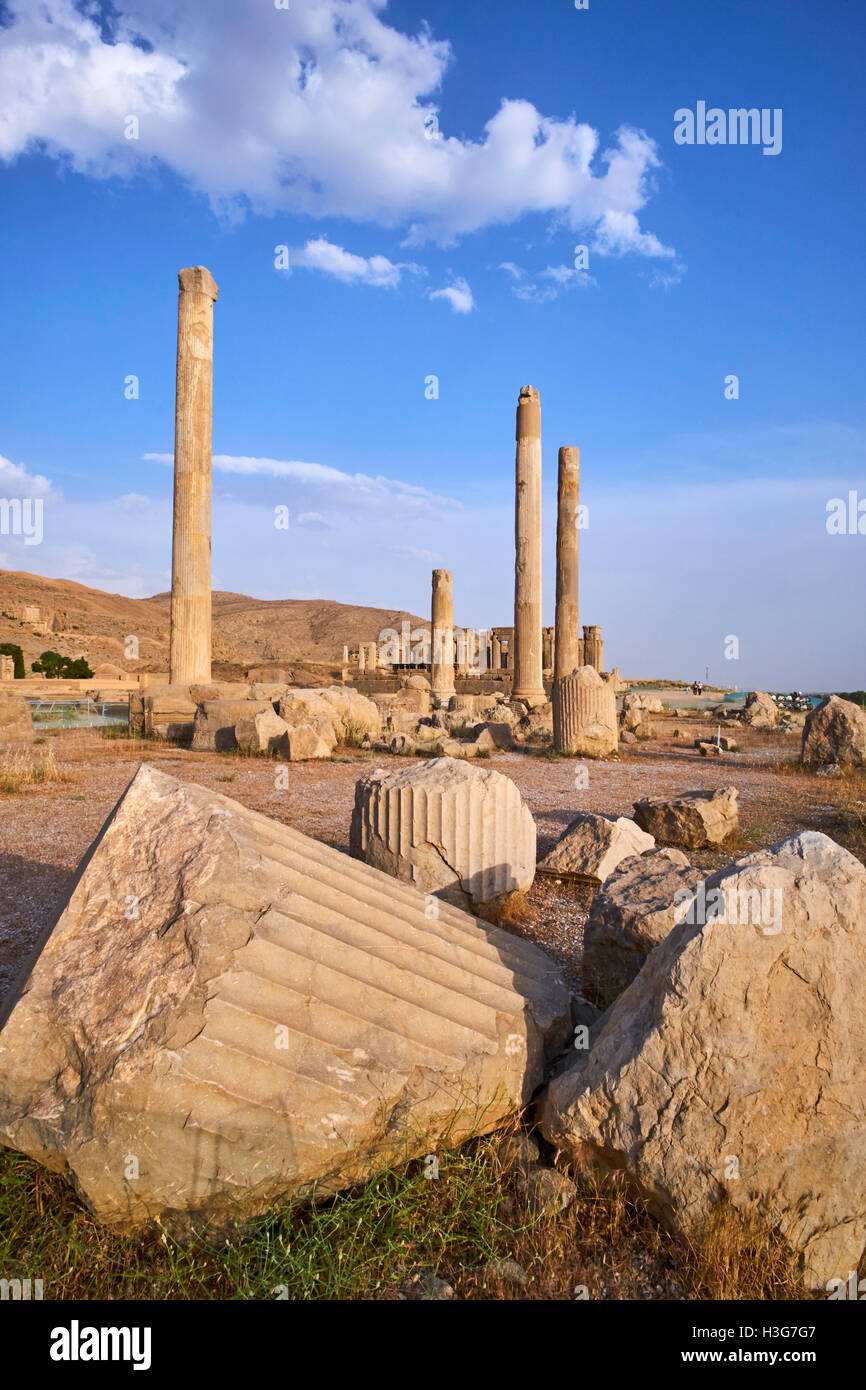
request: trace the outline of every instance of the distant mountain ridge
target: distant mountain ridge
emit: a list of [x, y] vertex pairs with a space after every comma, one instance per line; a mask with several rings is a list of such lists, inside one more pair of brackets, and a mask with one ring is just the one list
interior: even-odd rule
[[[85, 656], [93, 667], [107, 660], [131, 672], [168, 668], [169, 593], [161, 593], [142, 600], [109, 593], [70, 580], [49, 578], [22, 572], [0, 570], [0, 642], [16, 642], [22, 647], [27, 668], [48, 647], [72, 657]], [[300, 662], [340, 665], [344, 644], [354, 647], [359, 641], [374, 642], [384, 628], [397, 628], [407, 619], [414, 628], [430, 622], [406, 611], [352, 605], [326, 599], [265, 600], [217, 590], [213, 595], [213, 658], [216, 665], [236, 666]], [[128, 636], [138, 637], [139, 660], [127, 660], [124, 651]]]

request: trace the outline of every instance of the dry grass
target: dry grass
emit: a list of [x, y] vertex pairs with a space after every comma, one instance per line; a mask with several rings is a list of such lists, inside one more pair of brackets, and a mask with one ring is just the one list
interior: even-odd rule
[[46, 783], [69, 782], [75, 780], [75, 775], [70, 770], [59, 767], [55, 759], [53, 747], [35, 758], [25, 751], [7, 753], [0, 760], [0, 792], [11, 794], [17, 793], [28, 787]]
[[[655, 1221], [621, 1174], [605, 1175], [592, 1165], [570, 1170], [578, 1192], [566, 1212], [534, 1211], [518, 1176], [501, 1162], [502, 1132], [438, 1154], [439, 1177], [426, 1178], [423, 1160], [375, 1176], [367, 1183], [320, 1203], [286, 1203], [215, 1243], [197, 1235], [180, 1242], [158, 1227], [146, 1236], [119, 1235], [95, 1221], [62, 1178], [19, 1154], [0, 1150], [0, 1269], [5, 1277], [42, 1278], [49, 1298], [271, 1299], [281, 1287], [290, 1299], [399, 1299], [419, 1269], [446, 1281], [460, 1300], [806, 1298], [782, 1246], [730, 1210], [721, 1211], [704, 1241], [677, 1240]], [[515, 1260], [524, 1274], [515, 1282], [502, 1263]]]

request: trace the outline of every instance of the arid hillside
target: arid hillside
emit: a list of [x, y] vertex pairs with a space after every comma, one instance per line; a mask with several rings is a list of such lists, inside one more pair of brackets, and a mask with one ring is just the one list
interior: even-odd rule
[[[48, 646], [70, 657], [85, 656], [93, 667], [106, 660], [134, 672], [165, 669], [168, 663], [169, 596], [166, 592], [147, 599], [133, 599], [107, 593], [68, 580], [47, 578], [22, 572], [0, 571], [0, 643], [13, 641], [22, 647], [27, 668]], [[214, 661], [217, 667], [234, 668], [252, 664], [299, 662], [340, 664], [343, 645], [375, 640], [384, 628], [399, 628], [404, 619], [416, 627], [426, 621], [402, 610], [387, 610], [316, 599], [262, 600], [234, 593], [214, 592]], [[133, 634], [138, 639], [139, 661], [126, 660], [124, 654], [126, 639]]]

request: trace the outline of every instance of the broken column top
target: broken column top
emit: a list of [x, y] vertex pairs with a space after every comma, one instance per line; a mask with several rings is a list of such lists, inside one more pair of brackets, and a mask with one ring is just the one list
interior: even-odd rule
[[520, 390], [517, 411], [517, 420], [516, 435], [518, 439], [530, 436], [540, 436], [541, 431], [540, 412], [540, 396], [537, 389], [529, 385], [524, 385]]
[[205, 293], [216, 302], [218, 295], [218, 288], [210, 271], [204, 266], [182, 268], [178, 274], [180, 290], [187, 293]]

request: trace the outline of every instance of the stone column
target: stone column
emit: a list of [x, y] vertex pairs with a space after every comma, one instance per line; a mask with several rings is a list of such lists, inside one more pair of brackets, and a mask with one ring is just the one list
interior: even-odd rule
[[542, 631], [543, 659], [543, 670], [546, 671], [552, 670], [554, 663], [554, 628], [545, 627]]
[[446, 703], [455, 692], [454, 675], [453, 604], [453, 576], [449, 570], [437, 569], [432, 572], [432, 612], [431, 691], [435, 702]]
[[366, 656], [365, 645], [361, 642], [359, 642], [358, 653], [358, 668], [359, 674], [365, 672]]
[[501, 666], [501, 645], [499, 635], [494, 632], [491, 639], [491, 669], [494, 671], [499, 671]]
[[612, 685], [605, 683], [593, 667], [586, 665], [553, 682], [553, 722], [554, 746], [557, 752], [572, 755], [605, 757], [617, 750], [618, 734], [615, 693]]
[[378, 647], [376, 642], [367, 644], [366, 669], [369, 671], [376, 671], [378, 664]]
[[514, 681], [511, 696], [534, 704], [546, 701], [542, 675], [542, 610], [541, 433], [539, 392], [529, 385], [521, 388], [517, 409], [516, 448], [514, 652]]
[[208, 269], [200, 266], [179, 271], [172, 573], [170, 620], [170, 682], [175, 683], [208, 683], [211, 679], [211, 530], [213, 305], [219, 291]]
[[579, 503], [579, 448], [564, 446], [559, 449], [558, 462], [558, 495], [556, 557], [556, 591], [554, 669], [554, 680], [569, 674], [581, 664], [580, 631], [578, 619]]
[[583, 643], [585, 664], [591, 666], [600, 673], [603, 671], [603, 646], [600, 626], [583, 626], [584, 639]]
[[344, 644], [343, 649], [343, 655], [342, 664], [344, 667], [348, 666], [349, 660], [349, 650], [348, 645]]

